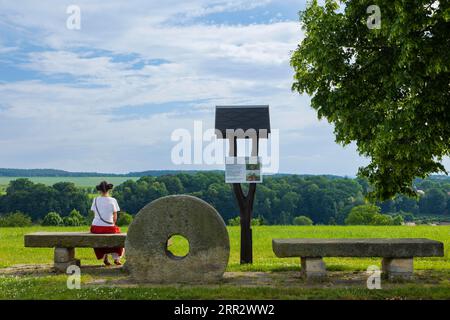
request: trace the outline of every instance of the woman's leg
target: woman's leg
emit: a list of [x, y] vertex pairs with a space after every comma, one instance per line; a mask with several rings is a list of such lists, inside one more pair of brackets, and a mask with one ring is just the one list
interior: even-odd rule
[[121, 265], [120, 259], [120, 255], [116, 252], [114, 252], [111, 254], [114, 261], [114, 264], [119, 265]]
[[108, 255], [106, 254], [105, 253], [103, 261], [106, 266], [110, 266], [111, 264], [108, 259]]

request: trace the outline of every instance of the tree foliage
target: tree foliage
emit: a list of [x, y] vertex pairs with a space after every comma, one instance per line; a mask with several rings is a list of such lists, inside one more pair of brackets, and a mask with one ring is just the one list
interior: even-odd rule
[[21, 178], [10, 182], [6, 190], [6, 194], [0, 197], [0, 213], [6, 213], [16, 211], [20, 211], [28, 215], [34, 220], [40, 220], [50, 211], [59, 212], [62, 216], [66, 216], [75, 208], [84, 215], [88, 214], [89, 202], [88, 194], [82, 189], [76, 187], [74, 183], [63, 182], [57, 183], [52, 186], [47, 186], [40, 183], [34, 183], [28, 179]]
[[434, 172], [446, 172], [440, 160], [450, 154], [450, 79], [450, 2], [429, 0], [408, 1], [398, 0], [376, 0], [381, 12], [381, 29], [368, 29], [366, 9], [374, 2], [367, 0], [341, 0], [341, 7], [335, 0], [326, 0], [324, 6], [313, 0], [301, 15], [302, 27], [306, 35], [292, 56], [291, 64], [295, 71], [295, 80], [291, 89], [312, 96], [311, 105], [317, 112], [319, 118], [324, 118], [333, 124], [337, 142], [345, 145], [355, 142], [359, 153], [371, 159], [370, 165], [359, 169], [359, 175], [367, 178], [373, 188], [372, 197], [382, 200], [392, 197], [399, 193], [414, 195], [412, 182], [415, 177], [424, 177]]
[[432, 188], [420, 199], [419, 203], [420, 211], [426, 213], [435, 215], [438, 214], [442, 214], [445, 210], [447, 206], [447, 196], [444, 191], [440, 190], [436, 188]]
[[[366, 181], [361, 179], [352, 179], [333, 176], [315, 176], [281, 175], [282, 176], [266, 177], [263, 184], [258, 185], [254, 206], [253, 217], [264, 224], [292, 224], [295, 217], [301, 214], [318, 224], [343, 224], [353, 207], [364, 204], [364, 190], [370, 189]], [[223, 173], [204, 172], [195, 174], [179, 174], [168, 177], [144, 177], [136, 181], [129, 180], [113, 189], [113, 196], [117, 199], [122, 210], [133, 215], [150, 202], [162, 196], [181, 192], [201, 198], [215, 207], [226, 222], [240, 215], [230, 185], [225, 183]], [[0, 216], [13, 212], [22, 210], [36, 222], [47, 219], [48, 212], [58, 212], [66, 225], [90, 224], [94, 217], [93, 211], [86, 211], [92, 201], [82, 188], [61, 185], [46, 187], [27, 180], [19, 179], [11, 182], [5, 195], [0, 195]], [[450, 179], [434, 176], [423, 180], [415, 179], [414, 186], [424, 194], [418, 199], [398, 195], [390, 200], [376, 203], [381, 209], [381, 213], [395, 216], [400, 214], [410, 221], [419, 214], [431, 214], [437, 219], [444, 219], [450, 212]], [[121, 220], [122, 211], [117, 218]], [[78, 213], [71, 213], [75, 209]], [[166, 181], [170, 186], [166, 187]]]

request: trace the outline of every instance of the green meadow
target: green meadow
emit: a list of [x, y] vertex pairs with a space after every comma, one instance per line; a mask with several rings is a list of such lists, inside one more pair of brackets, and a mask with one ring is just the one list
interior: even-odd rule
[[[261, 273], [275, 275], [280, 279], [297, 274], [300, 268], [298, 258], [279, 259], [274, 255], [271, 245], [271, 238], [367, 238], [378, 237], [382, 238], [399, 237], [404, 238], [415, 237], [427, 238], [445, 242], [445, 257], [416, 258], [414, 263], [415, 269], [421, 276], [426, 278], [426, 283], [409, 282], [401, 284], [389, 284], [386, 289], [373, 291], [360, 286], [343, 286], [333, 287], [321, 286], [309, 287], [299, 280], [297, 285], [284, 287], [281, 283], [274, 283], [270, 285], [252, 286], [224, 284], [216, 286], [145, 286], [141, 287], [119, 286], [88, 286], [80, 290], [67, 290], [66, 285], [66, 276], [49, 272], [35, 276], [29, 274], [21, 276], [2, 274], [1, 271], [14, 266], [52, 264], [53, 248], [23, 248], [23, 234], [39, 231], [76, 231], [87, 230], [87, 227], [40, 227], [36, 226], [27, 228], [0, 228], [0, 235], [0, 299], [57, 298], [79, 298], [156, 299], [172, 299], [179, 298], [192, 299], [217, 298], [244, 299], [248, 298], [265, 299], [281, 298], [286, 299], [318, 298], [325, 299], [349, 299], [427, 298], [450, 299], [450, 226], [272, 226], [258, 226], [253, 228], [254, 261], [252, 265], [240, 266], [239, 261], [239, 227], [228, 227], [231, 246], [231, 254], [227, 271], [231, 274], [261, 275]], [[380, 266], [381, 258], [326, 258], [327, 270], [350, 275], [363, 272], [371, 265]], [[80, 258], [83, 266], [101, 264], [94, 257], [92, 249], [76, 249], [76, 256]], [[82, 283], [96, 282], [97, 274], [87, 274], [82, 277]], [[179, 252], [186, 250], [185, 244], [174, 241], [172, 251]], [[114, 282], [114, 276], [102, 276], [102, 281], [106, 280]], [[126, 227], [121, 230], [126, 232]]]
[[[116, 185], [120, 184], [127, 180], [137, 180], [137, 177], [126, 177], [107, 176], [103, 177], [25, 177], [35, 183], [41, 183], [47, 185], [52, 185], [59, 182], [70, 182], [74, 183], [78, 187], [93, 187], [97, 185], [100, 181], [105, 180]], [[24, 177], [7, 177], [1, 176], [0, 179], [0, 191], [2, 186], [4, 188], [8, 185], [10, 181], [22, 178]]]

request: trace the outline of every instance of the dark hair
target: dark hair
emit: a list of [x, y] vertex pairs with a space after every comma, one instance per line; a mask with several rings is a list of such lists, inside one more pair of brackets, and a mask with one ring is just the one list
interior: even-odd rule
[[101, 192], [106, 193], [110, 190], [113, 189], [113, 184], [111, 184], [105, 181], [103, 181], [98, 185], [96, 186], [96, 190]]

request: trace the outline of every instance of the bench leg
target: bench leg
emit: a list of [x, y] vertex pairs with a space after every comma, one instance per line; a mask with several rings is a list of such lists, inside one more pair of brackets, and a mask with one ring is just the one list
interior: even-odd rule
[[412, 278], [413, 272], [413, 258], [382, 258], [382, 270], [383, 276], [389, 280], [407, 280]]
[[54, 253], [54, 267], [57, 272], [63, 272], [65, 273], [68, 267], [72, 265], [75, 265], [80, 266], [80, 260], [75, 258], [75, 249], [73, 248], [55, 248]]
[[324, 262], [322, 258], [320, 257], [308, 258], [310, 257], [301, 257], [301, 274], [303, 278], [314, 280], [322, 280], [326, 278], [326, 267]]

